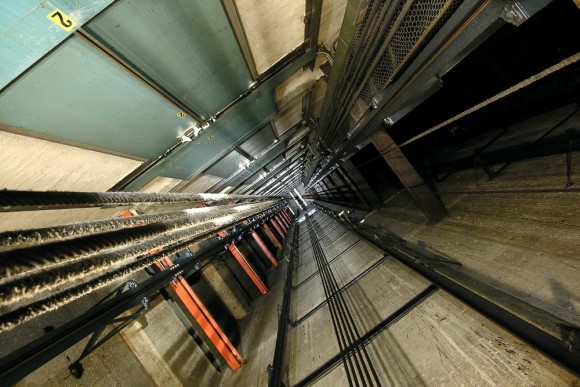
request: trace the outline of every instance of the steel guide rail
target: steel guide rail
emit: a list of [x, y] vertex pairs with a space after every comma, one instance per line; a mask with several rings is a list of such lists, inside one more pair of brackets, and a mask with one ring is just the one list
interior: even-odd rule
[[[326, 233], [321, 237], [321, 239], [327, 236], [339, 227], [341, 227], [341, 226], [340, 222], [338, 225]], [[312, 245], [309, 246], [301, 251], [300, 254], [304, 254], [307, 251], [312, 248]], [[345, 235], [348, 230], [345, 229], [345, 233], [342, 234], [338, 239], [344, 235]]]
[[284, 385], [282, 381], [283, 376], [285, 356], [287, 343], [288, 327], [292, 289], [292, 280], [293, 266], [298, 259], [299, 233], [299, 226], [295, 221], [293, 224], [293, 238], [291, 246], [290, 256], [288, 265], [281, 312], [279, 316], [277, 336], [272, 366], [269, 368], [270, 372], [268, 386], [273, 387], [278, 387]]
[[[115, 298], [99, 304], [85, 313], [26, 345], [0, 360], [0, 379], [3, 384], [13, 384], [82, 339], [130, 308], [147, 300], [150, 296], [166, 286], [171, 281], [181, 274], [186, 276], [191, 272], [199, 269], [201, 259], [221, 252], [224, 246], [239, 239], [244, 235], [268, 220], [284, 207], [279, 205], [251, 217], [252, 221], [228, 227], [228, 235], [222, 238], [217, 236], [204, 240], [199, 250], [178, 264], [173, 265], [170, 269], [155, 274], [149, 279], [126, 291]], [[169, 255], [183, 249], [194, 240], [184, 241], [165, 251], [155, 254], [153, 258]], [[0, 317], [5, 320], [7, 315]]]
[[[433, 294], [438, 288], [436, 285], [431, 285], [424, 290], [380, 323], [371, 329], [358, 340], [349, 346], [345, 351], [352, 351], [357, 346], [361, 345], [365, 346], [376, 336], [384, 330], [388, 328], [401, 319]], [[338, 365], [342, 359], [341, 353], [339, 353], [327, 361], [295, 385], [295, 387], [301, 387], [310, 385], [320, 378], [328, 373]]]
[[[386, 260], [389, 256], [385, 253], [380, 259], [376, 261], [370, 266], [362, 272], [357, 275], [344, 285], [339, 288], [337, 292], [343, 292], [350, 287], [355, 284], [362, 278], [364, 277], [376, 268]], [[303, 322], [328, 303], [328, 300], [325, 300], [320, 303], [307, 312], [301, 317], [295, 320], [290, 322], [290, 323], [294, 328]], [[317, 272], [313, 274], [317, 274]]]
[[[562, 339], [557, 338], [492, 301], [493, 297], [487, 298], [469, 289], [457, 282], [452, 278], [444, 275], [427, 266], [421, 259], [422, 253], [411, 249], [405, 242], [393, 243], [393, 241], [386, 241], [374, 234], [370, 234], [361, 227], [351, 223], [339, 217], [331, 210], [315, 203], [314, 205], [329, 216], [344, 223], [350, 230], [395, 258], [422, 276], [505, 328], [512, 333], [577, 374], [580, 374], [580, 351], [575, 343], [575, 336], [579, 335], [580, 329], [576, 327], [571, 327], [559, 324], [558, 331], [562, 332]], [[549, 316], [554, 322], [561, 321], [553, 316]], [[512, 297], [508, 294], [503, 293], [508, 298]]]
[[[359, 238], [353, 243], [339, 254], [328, 261], [327, 265], [331, 264], [342, 257], [345, 254], [353, 248], [357, 246], [357, 245], [363, 240]], [[296, 285], [293, 285], [292, 288], [294, 290], [298, 289], [310, 280], [316, 276], [319, 272], [319, 270], [316, 270], [315, 272], [310, 275], [305, 279], [301, 282]], [[302, 264], [301, 266], [305, 265], [305, 264], [310, 262], [315, 258], [312, 258]]]
[[340, 352], [344, 365], [349, 385], [360, 385], [359, 381], [364, 385], [381, 385], [375, 369], [367, 351], [364, 345], [353, 345], [361, 340], [360, 334], [350, 310], [343, 295], [339, 290], [337, 280], [329, 266], [323, 250], [320, 244], [320, 239], [318, 235], [321, 231], [321, 227], [314, 224], [307, 216], [306, 220], [311, 242], [318, 266], [321, 279], [328, 304], [335, 333], [340, 348]]

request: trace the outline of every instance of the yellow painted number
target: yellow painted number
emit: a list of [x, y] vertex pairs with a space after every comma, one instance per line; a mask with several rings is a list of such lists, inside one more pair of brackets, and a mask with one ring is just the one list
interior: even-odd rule
[[177, 113], [177, 115], [179, 118], [183, 118], [185, 117], [185, 113], [181, 111]]
[[63, 29], [68, 32], [72, 30], [78, 24], [63, 12], [57, 8], [50, 12], [47, 16], [49, 20], [50, 20]]

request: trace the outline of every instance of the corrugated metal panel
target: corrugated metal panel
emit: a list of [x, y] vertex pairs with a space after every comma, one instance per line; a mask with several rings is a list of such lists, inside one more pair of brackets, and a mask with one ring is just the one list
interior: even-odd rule
[[[275, 107], [271, 93], [254, 93], [242, 102], [231, 109], [226, 115], [192, 141], [179, 148], [170, 158], [166, 159], [151, 170], [148, 176], [154, 176], [159, 175], [187, 180], [209, 167], [230, 151], [232, 144], [238, 143], [255, 130], [267, 123], [270, 118], [275, 112]], [[141, 180], [135, 183], [128, 189], [137, 189], [138, 185], [143, 184]]]
[[[49, 2], [28, 0], [29, 1], [18, 0], [20, 1], [0, 1], [0, 70], [0, 90], [48, 52], [88, 20], [112, 2], [112, 0], [98, 0], [78, 2], [59, 0], [53, 0]], [[54, 12], [57, 8], [64, 13], [62, 22]], [[49, 18], [49, 14], [54, 16]]]
[[3, 122], [10, 125], [76, 142], [143, 158], [155, 158], [177, 142], [176, 136], [195, 122], [188, 118], [178, 118], [176, 109], [167, 101], [98, 52], [80, 38], [73, 37], [65, 42], [42, 61], [4, 91], [0, 98], [0, 114]]
[[129, 185], [126, 190], [137, 190], [158, 175], [183, 179], [189, 179], [210, 166], [231, 150], [232, 144], [238, 144], [248, 138], [258, 129], [267, 124], [277, 111], [274, 103], [272, 89], [296, 71], [315, 58], [315, 50], [306, 52], [281, 71], [259, 85], [258, 90], [242, 100], [224, 114], [219, 120], [204, 131], [193, 142], [187, 143], [166, 159]]
[[271, 162], [266, 165], [266, 167], [268, 170], [272, 170], [273, 169], [277, 166], [284, 161], [285, 157], [282, 155], [280, 155]]
[[116, 50], [126, 59], [184, 103], [194, 111], [207, 118], [220, 110], [245, 91], [252, 81], [224, 11], [219, 1], [189, 0], [174, 0], [170, 1], [144, 0], [135, 1], [123, 0], [115, 4], [88, 25], [87, 30]]

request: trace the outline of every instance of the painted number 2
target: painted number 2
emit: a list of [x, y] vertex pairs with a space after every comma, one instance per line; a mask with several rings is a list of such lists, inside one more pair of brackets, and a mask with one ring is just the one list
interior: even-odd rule
[[65, 13], [58, 9], [54, 9], [51, 13], [49, 13], [47, 17], [54, 23], [63, 29], [68, 32], [74, 28], [78, 24], [74, 20], [67, 16]]

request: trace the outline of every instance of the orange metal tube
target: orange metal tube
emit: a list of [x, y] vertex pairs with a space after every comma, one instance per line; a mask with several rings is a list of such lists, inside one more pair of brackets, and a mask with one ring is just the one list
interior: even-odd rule
[[280, 219], [283, 221], [284, 225], [286, 228], [286, 232], [288, 232], [290, 225], [290, 223], [283, 213], [284, 212], [281, 212], [278, 214]]
[[292, 221], [287, 212], [285, 211], [281, 211], [280, 213], [283, 218], [287, 221], [288, 225], [289, 226], [290, 226]]
[[278, 224], [284, 233], [285, 234], [286, 234], [288, 230], [287, 226], [285, 222], [282, 218], [280, 214], [276, 214], [274, 217], [278, 223]]

